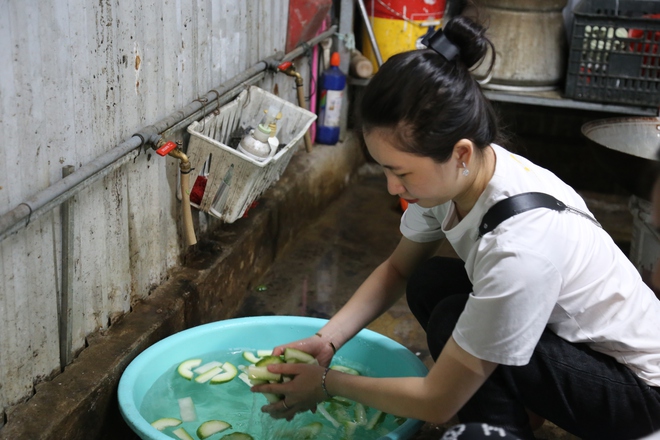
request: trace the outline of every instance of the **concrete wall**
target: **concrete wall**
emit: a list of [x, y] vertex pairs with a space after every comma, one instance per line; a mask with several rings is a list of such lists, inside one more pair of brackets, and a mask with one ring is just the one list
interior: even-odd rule
[[[263, 59], [285, 49], [288, 0], [99, 0], [7, 0], [0, 2], [0, 125], [3, 136], [0, 148], [0, 216], [61, 179], [63, 166], [81, 167], [132, 136], [136, 131], [173, 113]], [[184, 250], [179, 231], [180, 204], [176, 197], [177, 162], [151, 153], [143, 153], [71, 198], [73, 243], [70, 249], [63, 249], [61, 209], [54, 209], [0, 243], [0, 428], [11, 415], [11, 408], [33, 395], [35, 384], [60, 372], [58, 323], [59, 301], [64, 289], [72, 293], [70, 349], [76, 354], [90, 344], [89, 336], [106, 330], [171, 276], [170, 270], [183, 261]], [[270, 74], [258, 85], [296, 103], [294, 80], [282, 74]], [[299, 60], [299, 71], [308, 79], [307, 58]], [[63, 256], [67, 256], [71, 266], [63, 266]], [[71, 275], [63, 287], [63, 273]]]
[[6, 425], [0, 429], [0, 440], [28, 439], [32, 440], [63, 439], [136, 439], [119, 414], [116, 391], [122, 372], [136, 355], [159, 340], [185, 328], [234, 316], [247, 292], [300, 230], [314, 221], [326, 205], [339, 195], [350, 182], [364, 159], [355, 141], [350, 139], [333, 147], [316, 147], [312, 153], [298, 152], [278, 183], [264, 194], [256, 208], [250, 210], [246, 219], [218, 228], [211, 228], [193, 252], [186, 255], [183, 264], [171, 272], [170, 279], [157, 288], [146, 298], [135, 305], [132, 312], [107, 329], [89, 338], [89, 345], [65, 371], [52, 380], [38, 384], [34, 395], [28, 402], [11, 407]]

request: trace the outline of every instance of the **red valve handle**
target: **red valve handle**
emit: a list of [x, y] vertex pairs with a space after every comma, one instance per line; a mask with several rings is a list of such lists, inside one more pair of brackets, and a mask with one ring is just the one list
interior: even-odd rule
[[176, 143], [172, 141], [169, 141], [156, 150], [157, 154], [164, 156], [168, 155], [169, 153], [177, 147]]
[[292, 62], [290, 61], [285, 61], [278, 66], [278, 69], [283, 71], [287, 70], [292, 66]]

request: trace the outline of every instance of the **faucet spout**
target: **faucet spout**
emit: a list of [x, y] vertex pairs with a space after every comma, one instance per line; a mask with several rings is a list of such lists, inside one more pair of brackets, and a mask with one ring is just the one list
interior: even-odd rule
[[188, 247], [197, 243], [192, 218], [192, 214], [190, 202], [190, 192], [189, 175], [191, 171], [191, 165], [187, 156], [179, 147], [177, 143], [171, 141], [165, 142], [161, 140], [157, 144], [156, 153], [162, 156], [169, 155], [179, 160], [181, 197], [182, 201], [183, 231], [183, 237], [185, 243]]
[[[296, 71], [295, 67], [291, 61], [287, 61], [282, 63], [278, 66], [278, 70], [284, 73], [289, 76], [295, 77], [295, 81], [297, 89], [299, 108], [307, 109], [304, 95], [303, 84], [303, 79], [301, 74]], [[309, 154], [312, 150], [312, 144], [311, 137], [308, 130], [304, 135], [304, 139], [306, 150]]]

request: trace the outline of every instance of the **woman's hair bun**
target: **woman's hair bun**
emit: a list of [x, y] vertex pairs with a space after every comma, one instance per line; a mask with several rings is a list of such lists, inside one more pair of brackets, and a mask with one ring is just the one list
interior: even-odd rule
[[469, 68], [482, 61], [487, 54], [490, 47], [492, 49], [493, 57], [491, 61], [491, 69], [494, 62], [494, 56], [495, 52], [492, 43], [485, 35], [486, 31], [484, 27], [467, 17], [458, 15], [452, 18], [443, 25], [443, 32], [450, 41], [459, 48], [461, 61]]

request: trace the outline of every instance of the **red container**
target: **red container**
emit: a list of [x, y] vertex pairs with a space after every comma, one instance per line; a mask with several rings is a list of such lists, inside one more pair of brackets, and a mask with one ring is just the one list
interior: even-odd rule
[[332, 0], [290, 0], [289, 5], [289, 12], [286, 47], [286, 53], [290, 52], [300, 44], [313, 38], [316, 34], [330, 10], [332, 5]]
[[[436, 29], [441, 26], [445, 8], [446, 0], [367, 0], [365, 4], [372, 26], [374, 34], [383, 62], [395, 54], [406, 51], [420, 48], [422, 38], [428, 32], [430, 27]], [[376, 59], [366, 28], [363, 33], [363, 54], [374, 63], [374, 73], [377, 69]]]

